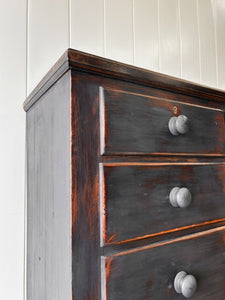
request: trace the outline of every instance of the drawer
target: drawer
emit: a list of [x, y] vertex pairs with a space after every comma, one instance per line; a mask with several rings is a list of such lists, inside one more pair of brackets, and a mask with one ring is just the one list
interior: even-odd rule
[[[201, 223], [209, 224], [213, 220], [221, 221], [225, 219], [225, 164], [221, 163], [176, 163], [172, 164], [164, 163], [144, 163], [140, 164], [132, 163], [128, 164], [124, 163], [120, 163], [114, 164], [106, 163], [101, 165], [101, 179], [102, 183], [101, 192], [101, 222], [102, 226], [101, 236], [102, 244], [117, 243], [164, 232], [185, 227], [197, 225]], [[172, 191], [176, 186], [179, 192], [172, 199]], [[173, 206], [176, 199], [178, 207]], [[184, 201], [185, 205], [181, 202]]]
[[174, 278], [178, 272], [183, 271], [194, 276], [197, 281], [197, 288], [195, 294], [189, 299], [198, 300], [225, 300], [225, 227], [220, 228], [171, 241], [167, 241], [161, 244], [152, 245], [116, 254], [102, 259], [102, 270], [104, 270], [102, 274], [102, 300], [122, 300], [126, 299], [133, 300], [170, 300], [187, 299], [182, 295], [176, 293], [174, 289]]
[[[222, 110], [195, 105], [135, 94], [101, 88], [100, 92], [101, 154], [106, 154], [110, 155], [119, 154], [179, 154], [218, 155], [224, 155], [225, 151], [224, 130], [224, 114]], [[180, 130], [174, 136], [170, 131], [168, 126], [170, 118], [174, 117], [178, 118], [181, 115], [186, 116], [187, 124], [182, 123], [185, 119], [180, 117], [178, 123], [173, 123], [176, 129]], [[181, 130], [177, 126], [183, 126], [188, 130], [184, 135], [185, 130]]]

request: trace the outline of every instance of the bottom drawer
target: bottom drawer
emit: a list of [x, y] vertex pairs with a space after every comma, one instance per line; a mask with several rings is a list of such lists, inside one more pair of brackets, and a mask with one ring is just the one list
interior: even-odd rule
[[190, 299], [207, 300], [225, 300], [225, 226], [220, 228], [210, 230], [174, 240], [169, 241], [159, 244], [146, 246], [138, 249], [127, 251], [109, 256], [102, 259], [102, 300], [122, 300], [126, 299], [133, 300], [145, 300], [149, 299], [156, 300], [164, 300], [169, 299], [173, 300], [180, 299], [185, 299], [184, 295], [176, 293], [174, 286], [174, 278], [178, 272], [183, 271], [193, 275], [196, 279], [197, 283], [197, 288], [194, 294]]

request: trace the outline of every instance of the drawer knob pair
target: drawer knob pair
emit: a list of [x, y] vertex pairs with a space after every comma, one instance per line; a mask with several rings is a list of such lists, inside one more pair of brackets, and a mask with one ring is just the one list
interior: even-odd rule
[[182, 134], [186, 134], [188, 132], [189, 128], [189, 123], [188, 119], [185, 115], [181, 115], [177, 117], [171, 117], [168, 124], [169, 130], [172, 135], [176, 136]]
[[195, 292], [197, 288], [197, 282], [194, 276], [186, 273], [187, 272], [181, 271], [176, 275], [176, 276], [174, 280], [174, 287], [176, 292], [183, 295], [184, 297], [188, 298], [194, 295]]
[[189, 189], [188, 189], [184, 187], [180, 188], [179, 187], [175, 187], [170, 191], [169, 200], [172, 206], [176, 207], [185, 208], [189, 206], [192, 200], [192, 197], [190, 192]]

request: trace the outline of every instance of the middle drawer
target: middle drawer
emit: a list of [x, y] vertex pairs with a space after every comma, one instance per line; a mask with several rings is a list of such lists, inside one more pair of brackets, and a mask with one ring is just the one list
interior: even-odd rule
[[171, 164], [163, 163], [156, 164], [152, 163], [138, 164], [134, 163], [128, 164], [123, 163], [113, 164], [108, 163], [101, 165], [101, 180], [102, 184], [101, 189], [101, 236], [102, 244], [118, 243], [119, 242], [150, 235], [188, 226], [200, 224], [208, 221], [225, 219], [225, 163], [196, 163], [192, 164], [182, 163]]

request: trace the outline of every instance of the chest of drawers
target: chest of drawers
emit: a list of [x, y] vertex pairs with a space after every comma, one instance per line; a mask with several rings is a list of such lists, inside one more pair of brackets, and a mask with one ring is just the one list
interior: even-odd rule
[[225, 300], [225, 128], [224, 123], [225, 93], [168, 76], [148, 71], [69, 49], [62, 56], [25, 101], [24, 106], [27, 114], [27, 300], [125, 300], [172, 300], [188, 298], [198, 300]]

